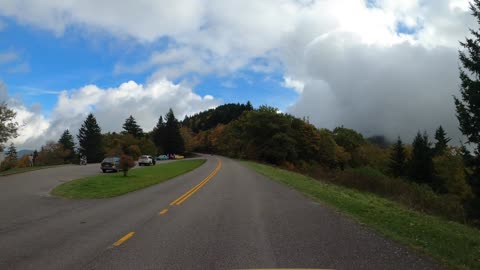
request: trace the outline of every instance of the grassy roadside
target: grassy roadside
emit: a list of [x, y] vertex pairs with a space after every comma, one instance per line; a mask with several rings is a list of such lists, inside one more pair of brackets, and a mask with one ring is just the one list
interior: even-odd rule
[[0, 171], [0, 176], [6, 176], [21, 173], [27, 172], [44, 169], [55, 167], [63, 166], [65, 165], [53, 165], [49, 166], [39, 166], [20, 168], [14, 168], [1, 172]]
[[324, 202], [336, 208], [364, 224], [368, 225], [386, 236], [431, 256], [441, 262], [454, 269], [480, 269], [480, 231], [471, 227], [407, 209], [397, 203], [390, 201], [369, 193], [361, 192], [331, 184], [328, 184], [300, 174], [253, 162], [243, 161], [247, 166], [272, 179], [285, 184], [309, 196], [316, 200]]
[[206, 159], [197, 159], [195, 160], [186, 160], [161, 164], [155, 166], [140, 168], [129, 171], [128, 177], [124, 177], [122, 172], [105, 174], [75, 180], [61, 184], [51, 191], [52, 195], [74, 199], [89, 198], [108, 198], [117, 196], [140, 189], [165, 181], [190, 171], [205, 163]]

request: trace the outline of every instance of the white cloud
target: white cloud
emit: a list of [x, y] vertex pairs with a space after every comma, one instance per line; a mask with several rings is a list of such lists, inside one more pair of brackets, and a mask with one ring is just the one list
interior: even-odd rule
[[[27, 108], [23, 105], [19, 104], [14, 104], [11, 108], [16, 112], [16, 116], [15, 120], [19, 125], [19, 136], [11, 140], [19, 149], [39, 149], [42, 143], [46, 142], [48, 140], [59, 140], [55, 137], [49, 137], [46, 132], [48, 132], [51, 125], [49, 121], [40, 113], [38, 112], [36, 108]], [[53, 135], [50, 132], [49, 135]]]
[[19, 21], [42, 29], [51, 30], [61, 36], [67, 27], [74, 25], [80, 25], [88, 28], [105, 30], [122, 37], [133, 37], [145, 42], [152, 41], [164, 35], [181, 35], [195, 30], [202, 22], [204, 6], [203, 1], [188, 0], [166, 1], [151, 1], [143, 0], [127, 1], [105, 0], [95, 1], [91, 0], [79, 1], [63, 1], [49, 0], [41, 1], [29, 0], [19, 1], [1, 0], [1, 5], [0, 15], [15, 17]]
[[[166, 50], [158, 50], [138, 63], [119, 63], [115, 68], [116, 73], [130, 73], [153, 72], [146, 86], [128, 82], [115, 89], [101, 89], [91, 86], [62, 94], [56, 110], [77, 114], [84, 110], [94, 110], [115, 118], [109, 111], [103, 111], [97, 107], [113, 108], [127, 104], [141, 108], [149, 102], [142, 91], [154, 94], [159, 89], [170, 89], [176, 95], [185, 95], [188, 102], [203, 104], [208, 98], [191, 98], [192, 90], [175, 90], [177, 86], [168, 84], [163, 78], [173, 79], [183, 75], [193, 73], [200, 76], [211, 73], [226, 75], [248, 68], [256, 72], [267, 72], [283, 71], [284, 85], [299, 91], [299, 101], [290, 109], [295, 113], [308, 116], [320, 126], [350, 125], [369, 134], [378, 133], [407, 136], [419, 129], [432, 129], [434, 125], [443, 124], [451, 134], [458, 135], [451, 94], [456, 93], [458, 87], [456, 51], [460, 40], [468, 33], [468, 27], [478, 27], [468, 10], [468, 0], [376, 0], [373, 7], [367, 7], [366, 0], [331, 0], [313, 1], [277, 0], [237, 0], [121, 1], [108, 0], [68, 1], [18, 1], [0, 0], [0, 15], [13, 17], [20, 22], [61, 34], [69, 27], [76, 26], [90, 32], [106, 32], [121, 39], [146, 44], [153, 43], [166, 36], [170, 42]], [[397, 33], [399, 25], [407, 27], [409, 33]], [[105, 97], [105, 93], [117, 97], [110, 100]], [[155, 98], [162, 108], [168, 106]], [[162, 92], [164, 98], [170, 96]], [[182, 100], [174, 99], [181, 104]]]
[[89, 111], [93, 112], [103, 132], [120, 131], [125, 120], [129, 115], [133, 115], [141, 127], [146, 131], [150, 131], [156, 123], [160, 115], [164, 115], [171, 107], [180, 121], [187, 114], [191, 114], [217, 106], [222, 102], [210, 95], [202, 97], [194, 93], [191, 88], [179, 84], [175, 84], [165, 79], [160, 79], [144, 85], [131, 81], [122, 84], [118, 87], [103, 89], [93, 85], [88, 85], [76, 90], [63, 91], [59, 94], [57, 104], [48, 119], [38, 113], [17, 104], [13, 106], [17, 114], [17, 121], [22, 124], [19, 137], [13, 140], [20, 148], [38, 148], [48, 140], [57, 140], [64, 130], [69, 129], [75, 135]]
[[[449, 48], [428, 49], [406, 43], [395, 45], [387, 49], [380, 46], [373, 46], [352, 42], [345, 46], [338, 47], [333, 39], [351, 39], [348, 33], [340, 33], [312, 45], [306, 52], [308, 74], [315, 81], [307, 83], [297, 103], [290, 109], [292, 113], [301, 116], [309, 116], [311, 121], [318, 126], [330, 128], [342, 125], [356, 129], [367, 135], [385, 134], [391, 138], [401, 135], [405, 140], [411, 140], [417, 131], [425, 129], [432, 134], [439, 125], [443, 125], [453, 138], [453, 143], [457, 143], [461, 136], [455, 114], [452, 95], [458, 94], [457, 54], [456, 50]], [[314, 59], [323, 59], [319, 63]]]
[[287, 76], [288, 77], [284, 77], [284, 81], [282, 82], [282, 86], [288, 88], [294, 89], [297, 93], [302, 93], [305, 86], [305, 83], [301, 81], [293, 79], [292, 78]]

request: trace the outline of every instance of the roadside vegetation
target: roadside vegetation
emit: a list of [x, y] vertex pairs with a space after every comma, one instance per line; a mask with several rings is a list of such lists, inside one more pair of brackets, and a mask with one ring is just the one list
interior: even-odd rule
[[[192, 151], [210, 152], [236, 158], [258, 161], [275, 165], [311, 176], [331, 183], [374, 193], [398, 202], [409, 208], [444, 217], [453, 221], [470, 224], [474, 226], [478, 225], [480, 205], [478, 203], [479, 185], [475, 180], [479, 175], [474, 161], [475, 157], [466, 150], [468, 148], [449, 145], [449, 138], [441, 126], [437, 130], [433, 142], [425, 132], [417, 132], [412, 144], [404, 144], [400, 138], [392, 142], [382, 136], [377, 136], [366, 138], [357, 131], [343, 127], [338, 127], [332, 130], [318, 128], [309, 123], [307, 119], [301, 119], [288, 114], [280, 113], [275, 108], [264, 106], [254, 109], [245, 107], [239, 117], [227, 123], [208, 124], [203, 126], [215, 126], [215, 128], [195, 132], [186, 125], [182, 127], [185, 134], [186, 149]], [[215, 119], [214, 117], [192, 116], [187, 120], [201, 126], [199, 119]], [[231, 110], [239, 109], [239, 105], [233, 104]], [[209, 113], [214, 115], [215, 109]]]
[[480, 230], [441, 218], [408, 209], [402, 205], [373, 194], [352, 189], [317, 180], [301, 174], [253, 162], [244, 162], [245, 165], [274, 180], [285, 184], [307, 195], [315, 200], [323, 202], [334, 207], [342, 212], [364, 224], [368, 225], [382, 234], [431, 256], [454, 269], [480, 269]]
[[203, 159], [197, 159], [193, 160], [185, 160], [161, 164], [154, 166], [141, 168], [141, 169], [130, 170], [126, 178], [122, 172], [105, 174], [75, 180], [61, 184], [52, 191], [52, 195], [73, 199], [95, 199], [115, 197], [127, 193], [154, 185], [163, 182], [180, 175], [188, 172], [202, 165], [206, 161]]

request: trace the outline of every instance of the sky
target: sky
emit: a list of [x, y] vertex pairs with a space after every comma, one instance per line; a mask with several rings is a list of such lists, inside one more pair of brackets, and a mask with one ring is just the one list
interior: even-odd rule
[[172, 108], [179, 119], [222, 104], [251, 101], [254, 106], [266, 104], [299, 117], [307, 117], [316, 127], [332, 129], [341, 125], [358, 130], [366, 136], [384, 135], [391, 139], [401, 136], [408, 143], [419, 129], [432, 133], [441, 124], [455, 143], [461, 140], [452, 97], [459, 94], [458, 59], [459, 42], [469, 35], [468, 29], [479, 27], [468, 9], [468, 0], [183, 0], [171, 1], [123, 0], [64, 0], [0, 0], [0, 98], [17, 112], [16, 120], [20, 125], [19, 136], [11, 141], [20, 149], [37, 149], [48, 140], [56, 141], [66, 128], [75, 134], [88, 113], [94, 113], [103, 131], [120, 131], [124, 120], [132, 114], [145, 131], [151, 130], [160, 116]]

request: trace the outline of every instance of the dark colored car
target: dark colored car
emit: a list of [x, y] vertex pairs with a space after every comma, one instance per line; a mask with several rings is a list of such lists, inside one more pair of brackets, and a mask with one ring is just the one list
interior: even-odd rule
[[108, 171], [118, 172], [120, 169], [120, 158], [118, 157], [106, 157], [101, 163], [101, 169], [104, 173]]

